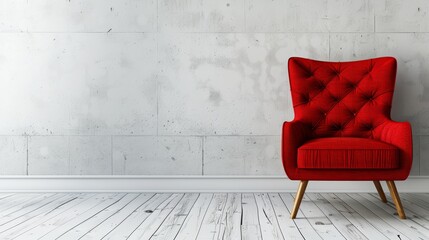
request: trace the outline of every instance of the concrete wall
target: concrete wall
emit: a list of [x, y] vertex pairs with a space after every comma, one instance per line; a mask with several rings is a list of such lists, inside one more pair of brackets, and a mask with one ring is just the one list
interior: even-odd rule
[[413, 123], [415, 155], [412, 175], [429, 175], [429, 1], [419, 0], [406, 1], [396, 0], [308, 0], [302, 1], [284, 0], [56, 0], [0, 0], [0, 175], [39, 175], [141, 174], [148, 175], [283, 175], [279, 152], [281, 122], [293, 119], [286, 67], [289, 56], [298, 56], [337, 61], [367, 58], [385, 55], [395, 56], [399, 59], [398, 79], [394, 101], [393, 118], [397, 120], [409, 120]]

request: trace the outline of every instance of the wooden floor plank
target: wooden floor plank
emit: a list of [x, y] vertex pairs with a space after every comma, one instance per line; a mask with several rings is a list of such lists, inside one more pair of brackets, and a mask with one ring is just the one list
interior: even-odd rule
[[[397, 216], [396, 208], [394, 204], [390, 201], [386, 204], [380, 204], [376, 201], [376, 197], [368, 193], [362, 193], [364, 194], [359, 194], [361, 195], [375, 204], [379, 207], [387, 212], [392, 212], [393, 215]], [[406, 225], [410, 228], [414, 229], [418, 232], [425, 236], [429, 236], [429, 229], [426, 228], [420, 225], [419, 223], [415, 222], [413, 217], [408, 217], [408, 218], [401, 221], [404, 225]]]
[[28, 203], [28, 201], [32, 201], [34, 198], [39, 197], [40, 197], [40, 194], [32, 193], [24, 193], [20, 194], [15, 194], [11, 196], [4, 199], [0, 200], [0, 214], [6, 211], [8, 211], [8, 209], [12, 207], [16, 207], [16, 205], [17, 203], [22, 204]]
[[7, 198], [10, 197], [16, 193], [0, 193], [0, 201], [2, 201], [2, 200]]
[[262, 240], [262, 235], [259, 220], [257, 207], [255, 198], [253, 193], [242, 193], [242, 213], [241, 234], [243, 240]]
[[[401, 219], [395, 218], [401, 221], [403, 224], [427, 237], [429, 237], [429, 229], [426, 228], [415, 221], [415, 218], [410, 217], [410, 218], [405, 219]], [[363, 193], [361, 195], [375, 204], [387, 212], [389, 212], [393, 211], [393, 215], [397, 216], [396, 208], [394, 204], [390, 202], [390, 200], [388, 204], [380, 204], [376, 201], [377, 199], [376, 197], [368, 193]], [[420, 220], [420, 216], [418, 219]]]
[[284, 239], [283, 235], [278, 224], [276, 216], [270, 200], [268, 194], [264, 193], [255, 193], [255, 198], [258, 210], [258, 217], [260, 222], [262, 237], [264, 239], [271, 239], [275, 240], [280, 239]]
[[425, 193], [414, 193], [412, 194], [414, 198], [419, 200], [419, 203], [423, 205], [423, 207], [428, 208], [429, 208], [429, 194]]
[[[352, 193], [348, 195], [360, 202], [390, 225], [396, 229], [401, 232], [400, 237], [405, 236], [412, 239], [426, 239], [425, 235], [415, 230], [413, 230], [405, 223], [411, 221], [406, 219], [400, 219], [395, 215], [396, 211], [380, 201], [374, 202], [371, 201], [367, 198], [360, 194]], [[388, 208], [387, 211], [384, 208], [385, 205]], [[379, 202], [384, 205], [378, 205]], [[412, 225], [417, 225], [416, 223]]]
[[214, 194], [213, 198], [210, 204], [197, 235], [197, 239], [215, 239], [219, 230], [222, 216], [225, 206], [227, 199], [227, 194], [223, 193]]
[[389, 238], [387, 237], [370, 223], [366, 219], [366, 218], [361, 215], [336, 196], [335, 194], [329, 193], [323, 193], [320, 195], [324, 198], [339, 212], [352, 224], [364, 234], [368, 239], [381, 240], [389, 240]]
[[23, 218], [27, 218], [30, 216], [34, 216], [34, 211], [39, 212], [38, 210], [46, 205], [51, 203], [56, 200], [67, 196], [64, 194], [55, 194], [50, 197], [42, 199], [43, 200], [33, 202], [32, 204], [23, 209], [19, 211], [16, 211], [0, 218], [0, 232], [4, 231], [8, 229], [8, 227], [12, 225], [18, 221], [23, 220]]
[[76, 205], [65, 211], [45, 221], [40, 221], [38, 225], [34, 226], [30, 226], [18, 234], [16, 238], [25, 239], [36, 239], [42, 236], [52, 230], [64, 224], [71, 219], [86, 211], [88, 209], [97, 205], [102, 201], [101, 199], [107, 198], [106, 196], [113, 194], [82, 194], [84, 199]]
[[280, 229], [285, 239], [304, 239], [294, 221], [290, 217], [290, 213], [284, 203], [277, 192], [276, 194], [272, 193], [273, 194], [269, 194], [270, 199], [273, 206], [276, 217], [280, 227]]
[[196, 239], [199, 229], [205, 216], [209, 206], [213, 198], [213, 193], [201, 193], [187, 217], [175, 239], [176, 240], [181, 240]]
[[340, 239], [344, 240], [345, 239], [341, 233], [338, 230], [326, 216], [308, 197], [304, 195], [300, 208], [305, 218], [307, 218], [311, 225], [316, 231], [323, 239]]
[[240, 225], [241, 221], [241, 194], [237, 193], [229, 193], [227, 199], [221, 220], [220, 227], [219, 231], [218, 231], [216, 239], [241, 239], [241, 229]]
[[157, 231], [152, 235], [151, 240], [166, 240], [175, 239], [175, 238], [192, 208], [194, 205], [199, 195], [200, 194], [194, 193], [187, 193], [176, 206], [168, 216], [159, 227]]
[[39, 194], [26, 200], [22, 201], [16, 201], [13, 206], [11, 206], [8, 208], [0, 212], [0, 219], [4, 217], [12, 214], [16, 214], [20, 212], [22, 212], [29, 211], [28, 207], [38, 202], [44, 201], [46, 199], [51, 197], [56, 194], [54, 193], [48, 193], [44, 194]]
[[89, 219], [95, 215], [99, 212], [118, 201], [118, 199], [125, 195], [123, 194], [100, 194], [94, 198], [79, 205], [79, 208], [73, 208], [67, 211], [62, 214], [51, 219], [46, 222], [41, 226], [33, 229], [18, 237], [18, 239], [39, 239], [37, 238], [46, 239], [56, 239], [75, 226]]
[[335, 208], [325, 199], [319, 194], [313, 193], [307, 193], [308, 198], [315, 203], [318, 208], [322, 211], [338, 230], [346, 239], [351, 239], [364, 240], [369, 239], [365, 235], [361, 233], [357, 227], [355, 226], [346, 218]]
[[146, 240], [150, 238], [162, 224], [166, 218], [172, 211], [180, 201], [183, 198], [184, 194], [172, 194], [167, 200], [157, 207], [145, 221], [133, 231], [133, 233], [126, 239], [133, 240], [131, 239]]
[[[419, 224], [427, 229], [429, 229], [429, 210], [423, 208], [416, 204], [414, 204], [414, 201], [406, 194], [401, 194], [401, 200], [406, 213], [407, 218]], [[391, 206], [391, 207], [395, 209], [395, 207], [394, 203], [390, 202], [387, 203]], [[390, 194], [386, 194], [387, 198], [391, 198]]]
[[89, 232], [124, 208], [133, 200], [138, 197], [139, 193], [129, 193], [122, 197], [117, 201], [101, 211], [94, 215], [89, 219], [78, 224], [63, 234], [57, 239], [80, 239]]
[[34, 196], [35, 196], [39, 195], [35, 193], [18, 193], [9, 195], [5, 194], [0, 200], [0, 210], [4, 209], [2, 208], [5, 204], [9, 204], [18, 201], [26, 201], [22, 199], [26, 198], [29, 199]]
[[401, 194], [402, 200], [408, 219], [403, 220], [398, 218], [395, 207], [389, 195], [387, 204], [381, 202], [377, 194], [359, 193], [306, 193], [296, 219], [290, 219], [290, 213], [294, 200], [293, 195], [289, 193], [189, 193], [183, 194], [155, 193], [18, 193], [0, 194], [0, 198], [4, 211], [0, 213], [0, 239], [112, 239], [193, 240], [217, 239], [236, 240], [316, 239], [363, 239], [378, 240], [395, 239], [400, 240], [429, 239], [429, 210], [427, 204], [429, 194], [417, 194], [411, 193]]
[[[411, 200], [413, 204], [418, 206], [429, 211], [429, 202], [425, 201], [424, 195], [420, 194], [400, 194], [402, 200], [402, 196], [407, 197], [405, 198], [411, 199]], [[390, 197], [390, 194], [389, 195]]]
[[[403, 200], [405, 203], [406, 207], [407, 207], [418, 214], [429, 217], [429, 210], [425, 207], [423, 207], [419, 204], [416, 203], [420, 200], [414, 196], [417, 194], [406, 193], [402, 193], [400, 194], [401, 200]], [[386, 194], [390, 197], [391, 197], [390, 194]], [[429, 204], [423, 204], [425, 205], [429, 205]]]
[[134, 211], [140, 206], [145, 203], [156, 194], [150, 193], [142, 193], [144, 194], [139, 194], [136, 198], [132, 199], [129, 203], [124, 206], [126, 207], [121, 208], [115, 213], [110, 217], [98, 225], [93, 227], [89, 232], [84, 235], [81, 239], [95, 239], [106, 236], [109, 233], [114, 229]]
[[76, 194], [76, 196], [74, 199], [73, 197], [69, 198], [69, 201], [65, 201], [62, 205], [54, 205], [52, 209], [49, 212], [40, 214], [33, 218], [26, 221], [21, 221], [16, 225], [7, 230], [3, 231], [0, 235], [0, 239], [10, 239], [14, 238], [18, 236], [22, 233], [27, 231], [43, 223], [52, 218], [73, 207], [87, 200], [90, 197], [95, 195], [93, 194]]
[[136, 229], [155, 211], [152, 211], [170, 198], [172, 194], [167, 193], [163, 194], [158, 193], [150, 199], [145, 203], [141, 205], [134, 211], [123, 221], [119, 225], [106, 235], [103, 239], [118, 240], [127, 239], [133, 232]]
[[34, 221], [39, 215], [42, 216], [47, 215], [59, 207], [60, 207], [69, 203], [77, 198], [77, 194], [61, 194], [60, 197], [54, 199], [40, 207], [15, 219], [11, 221], [6, 224], [2, 225], [0, 231], [10, 230], [11, 229], [22, 224], [24, 224], [28, 222], [29, 221]]
[[[317, 232], [312, 226], [310, 222], [308, 219], [307, 220], [300, 209], [294, 221], [298, 228], [304, 239], [311, 239], [318, 240], [322, 239]], [[293, 196], [289, 193], [280, 193], [280, 196], [288, 209], [289, 213], [293, 207], [294, 200]]]
[[399, 235], [402, 240], [409, 239], [405, 236], [397, 229], [390, 225], [383, 219], [379, 216], [374, 213], [365, 205], [363, 205], [363, 202], [360, 202], [351, 197], [347, 194], [343, 193], [338, 193], [334, 195], [336, 196], [357, 212], [370, 223], [385, 236], [390, 239], [396, 239]]

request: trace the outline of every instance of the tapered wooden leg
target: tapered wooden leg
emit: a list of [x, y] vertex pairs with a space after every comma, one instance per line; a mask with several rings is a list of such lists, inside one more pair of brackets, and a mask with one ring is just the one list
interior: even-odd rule
[[387, 203], [387, 200], [385, 194], [381, 185], [379, 181], [373, 181], [379, 195], [382, 202]]
[[390, 191], [390, 193], [394, 202], [398, 214], [401, 219], [406, 219], [406, 217], [401, 201], [395, 184], [394, 181], [386, 181]]
[[294, 219], [295, 219], [298, 211], [304, 194], [308, 183], [308, 181], [301, 181], [299, 185], [298, 190], [296, 195], [294, 204], [293, 209], [291, 214], [291, 218]]

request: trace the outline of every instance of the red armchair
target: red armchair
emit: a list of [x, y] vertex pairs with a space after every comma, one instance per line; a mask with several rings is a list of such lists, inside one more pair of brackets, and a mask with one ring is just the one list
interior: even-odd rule
[[366, 60], [350, 62], [327, 62], [291, 57], [288, 64], [290, 85], [295, 116], [293, 121], [284, 123], [282, 137], [282, 155], [283, 165], [286, 173], [291, 180], [301, 180], [290, 218], [295, 218], [309, 180], [322, 180], [373, 181], [383, 202], [387, 202], [379, 181], [386, 181], [400, 218], [406, 218], [394, 181], [399, 180], [404, 180], [408, 177], [412, 163], [412, 136], [411, 127], [408, 122], [395, 122], [390, 119], [390, 113], [396, 75], [396, 60], [392, 57], [384, 57]]

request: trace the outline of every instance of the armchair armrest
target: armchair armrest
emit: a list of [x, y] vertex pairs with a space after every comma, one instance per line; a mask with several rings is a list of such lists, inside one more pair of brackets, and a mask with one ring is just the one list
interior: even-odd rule
[[282, 135], [282, 147], [281, 145], [282, 152], [282, 156], [283, 166], [287, 175], [291, 179], [295, 179], [295, 169], [297, 169], [297, 151], [300, 146], [305, 142], [310, 139], [311, 133], [309, 127], [305, 124], [299, 121], [294, 121], [290, 122], [284, 122], [283, 126]]
[[412, 131], [411, 126], [409, 122], [397, 122], [389, 120], [381, 125], [378, 131], [374, 132], [374, 137], [379, 140], [393, 145], [400, 149], [401, 169], [404, 173], [400, 175], [403, 179], [407, 178], [411, 169], [412, 164], [413, 152], [412, 135]]

